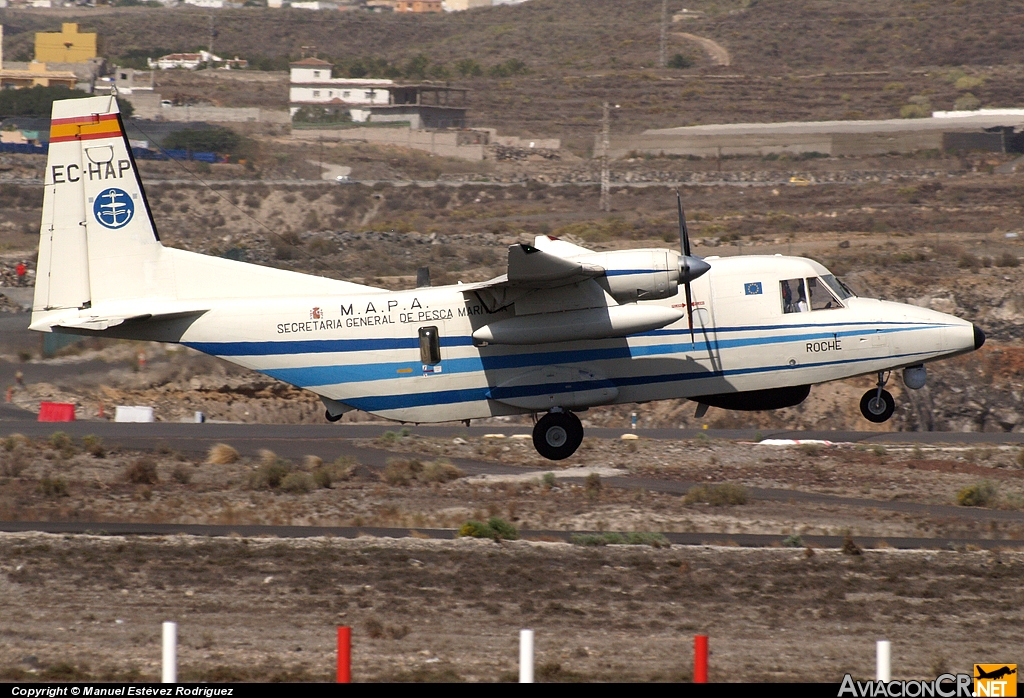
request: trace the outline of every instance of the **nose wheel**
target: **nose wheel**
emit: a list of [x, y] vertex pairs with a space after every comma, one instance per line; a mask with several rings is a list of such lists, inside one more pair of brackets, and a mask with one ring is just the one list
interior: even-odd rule
[[550, 412], [540, 419], [536, 424], [533, 431], [533, 442], [537, 451], [544, 457], [551, 460], [560, 460], [570, 457], [578, 448], [582, 442], [584, 433], [582, 425], [578, 417], [570, 412]]
[[866, 392], [861, 399], [860, 408], [863, 415], [866, 419], [874, 423], [882, 423], [890, 419], [895, 410], [895, 401], [891, 394], [883, 388], [889, 376], [879, 371], [878, 378], [878, 386]]

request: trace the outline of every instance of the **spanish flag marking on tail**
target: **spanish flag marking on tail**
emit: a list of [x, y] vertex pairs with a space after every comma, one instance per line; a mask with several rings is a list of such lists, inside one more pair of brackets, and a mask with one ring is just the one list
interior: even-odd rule
[[118, 114], [97, 114], [66, 118], [56, 118], [51, 120], [50, 143], [56, 143], [80, 140], [91, 140], [121, 136], [121, 129], [118, 118]]

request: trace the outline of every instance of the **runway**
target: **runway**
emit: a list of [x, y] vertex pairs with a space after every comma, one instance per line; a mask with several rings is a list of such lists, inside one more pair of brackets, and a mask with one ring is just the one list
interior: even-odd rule
[[[0, 532], [41, 532], [57, 534], [100, 535], [139, 535], [154, 536], [185, 535], [209, 537], [239, 536], [248, 537], [304, 538], [317, 537], [356, 538], [362, 536], [382, 538], [400, 538], [414, 536], [433, 539], [450, 540], [457, 538], [456, 530], [451, 529], [299, 526], [178, 524], [59, 522], [0, 522]], [[1024, 541], [970, 538], [865, 537], [854, 541], [861, 549], [907, 549], [962, 550], [966, 548], [991, 549], [1024, 549]], [[669, 543], [677, 545], [700, 546], [781, 547], [786, 535], [707, 533], [670, 533], [661, 534]], [[520, 530], [522, 540], [572, 542], [575, 537], [601, 533], [594, 531]], [[845, 540], [842, 536], [801, 536], [802, 544], [815, 548], [841, 548]]]
[[[173, 443], [178, 450], [192, 452], [205, 449], [214, 442], [230, 440], [241, 452], [252, 453], [261, 448], [289, 448], [303, 444], [328, 444], [338, 440], [376, 438], [386, 431], [395, 431], [404, 428], [420, 436], [445, 438], [480, 437], [486, 434], [531, 434], [532, 427], [525, 425], [508, 425], [466, 426], [459, 424], [437, 425], [418, 425], [377, 422], [348, 424], [288, 425], [225, 423], [177, 423], [161, 422], [142, 424], [84, 421], [61, 423], [38, 423], [34, 413], [7, 406], [0, 416], [0, 434], [21, 433], [27, 436], [47, 436], [55, 431], [63, 431], [74, 436], [93, 434], [128, 448], [147, 448], [162, 442]], [[957, 444], [962, 445], [1024, 445], [1024, 432], [882, 432], [821, 430], [679, 429], [634, 429], [586, 428], [586, 438], [618, 439], [628, 431], [642, 438], [664, 440], [689, 440], [702, 437], [735, 441], [758, 441], [766, 439], [823, 440], [835, 443], [907, 445]], [[297, 454], [322, 453], [307, 450]], [[280, 455], [292, 455], [281, 450]]]
[[[214, 443], [227, 442], [244, 455], [256, 455], [260, 449], [269, 449], [283, 457], [295, 460], [314, 454], [328, 461], [343, 455], [353, 457], [372, 474], [385, 466], [389, 460], [406, 454], [353, 444], [353, 439], [372, 439], [397, 426], [385, 423], [330, 425], [175, 424], [168, 423], [130, 424], [103, 422], [40, 423], [34, 422], [0, 422], [0, 436], [16, 432], [41, 439], [59, 430], [80, 437], [90, 433], [101, 437], [107, 445], [140, 450], [171, 450], [194, 455], [204, 454]], [[410, 529], [320, 527], [316, 526], [235, 526], [86, 522], [0, 522], [0, 531], [99, 532], [128, 535], [226, 535], [294, 537], [372, 535], [394, 537], [411, 535]], [[1024, 521], [1024, 512], [1007, 510], [837, 496], [791, 489], [747, 487], [747, 496], [753, 500], [822, 505], [829, 507], [878, 510], [933, 517], [991, 523]], [[786, 432], [757, 433], [764, 438], [811, 438], [858, 443], [910, 444], [915, 443], [1021, 443], [1020, 434], [893, 433], [863, 432]], [[987, 538], [918, 538], [886, 537], [884, 545], [900, 548], [946, 549], [967, 546], [984, 548], [1024, 546], [1024, 541]], [[782, 535], [697, 533], [665, 533], [670, 542], [689, 545], [779, 546]], [[682, 496], [699, 482], [624, 476], [603, 478], [605, 486]], [[486, 434], [529, 434], [529, 426], [485, 427], [435, 426], [409, 427], [413, 434], [438, 437], [481, 437]], [[753, 440], [756, 433], [748, 430], [703, 430], [643, 429], [633, 432], [642, 438], [686, 440], [702, 434], [712, 439]], [[542, 475], [544, 468], [518, 466], [454, 457], [450, 460], [469, 475]], [[524, 537], [545, 540], [569, 540], [580, 531], [523, 531]], [[806, 536], [803, 542], [820, 547], [840, 547], [842, 538], [834, 536]], [[590, 438], [617, 439], [625, 430], [588, 429]], [[454, 538], [453, 530], [417, 529], [418, 534], [436, 538]], [[575, 479], [570, 471], [553, 464], [551, 470], [562, 480]], [[876, 545], [878, 540], [868, 540], [861, 544]]]

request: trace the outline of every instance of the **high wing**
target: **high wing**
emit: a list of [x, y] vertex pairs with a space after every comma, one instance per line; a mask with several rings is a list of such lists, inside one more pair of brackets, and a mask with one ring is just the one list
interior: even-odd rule
[[615, 287], [608, 283], [609, 269], [590, 258], [607, 256], [546, 236], [538, 236], [534, 245], [516, 244], [509, 247], [507, 274], [485, 282], [459, 286], [464, 294], [473, 294], [489, 313], [504, 315], [476, 329], [472, 336], [480, 343], [527, 344], [619, 337], [660, 328], [681, 319], [683, 312], [674, 308], [657, 305], [639, 305], [635, 302], [620, 303]]

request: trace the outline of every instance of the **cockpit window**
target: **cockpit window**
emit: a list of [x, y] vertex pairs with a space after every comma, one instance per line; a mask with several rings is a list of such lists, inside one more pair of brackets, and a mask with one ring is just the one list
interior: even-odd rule
[[829, 274], [822, 277], [823, 280], [840, 300], [844, 300], [851, 297], [855, 297], [856, 295], [853, 291], [834, 275]]
[[781, 286], [782, 304], [784, 313], [790, 313], [805, 312], [810, 309], [807, 302], [807, 297], [805, 291], [804, 281], [801, 277], [796, 279], [784, 280], [780, 282]]
[[811, 310], [819, 310], [841, 308], [842, 304], [832, 295], [822, 280], [817, 278], [808, 278], [807, 283], [810, 298]]

